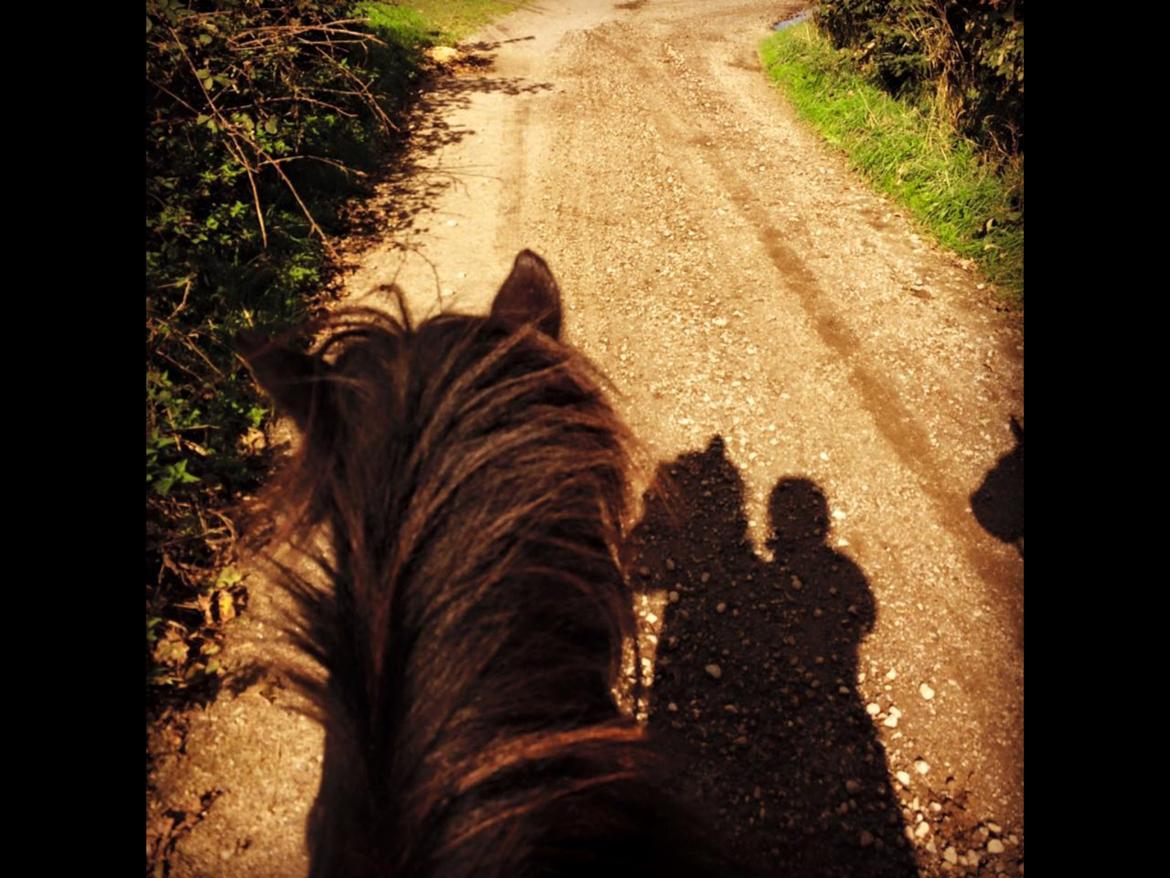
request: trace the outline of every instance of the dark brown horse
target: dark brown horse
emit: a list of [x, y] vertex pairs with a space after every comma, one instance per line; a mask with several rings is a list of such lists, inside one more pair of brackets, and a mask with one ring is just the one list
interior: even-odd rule
[[558, 287], [542, 258], [524, 250], [486, 317], [440, 315], [418, 326], [373, 312], [351, 312], [330, 320], [314, 353], [254, 338], [240, 342], [253, 374], [304, 433], [299, 454], [273, 484], [267, 503], [286, 525], [284, 536], [299, 541], [323, 527], [330, 537], [328, 588], [316, 589], [288, 577], [302, 613], [302, 645], [325, 666], [328, 680], [313, 692], [327, 728], [323, 778], [308, 829], [313, 876], [482, 876], [731, 874], [696, 822], [662, 798], [658, 780], [668, 768], [655, 758], [643, 728], [616, 706], [622, 647], [636, 635], [632, 597], [617, 555], [627, 508], [628, 440], [590, 364], [560, 340], [561, 306]]

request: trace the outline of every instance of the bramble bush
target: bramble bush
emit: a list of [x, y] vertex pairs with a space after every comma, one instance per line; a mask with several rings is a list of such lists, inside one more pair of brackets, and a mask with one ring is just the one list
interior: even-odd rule
[[1024, 0], [823, 0], [816, 15], [817, 24], [833, 40], [835, 47], [853, 49], [859, 68], [893, 95], [926, 101], [960, 134], [1007, 159], [1023, 154], [1024, 60]]
[[421, 19], [397, 8], [368, 6], [363, 15], [347, 0], [148, 0], [146, 10], [146, 330], [147, 676], [153, 691], [182, 689], [216, 674], [217, 625], [233, 615], [244, 592], [233, 566], [236, 535], [229, 508], [266, 472], [262, 427], [269, 413], [234, 355], [231, 340], [240, 328], [282, 329], [305, 315], [320, 292], [332, 254], [331, 236], [342, 230], [341, 208], [347, 198], [362, 189], [382, 147], [396, 134], [395, 119], [414, 91], [428, 34]]

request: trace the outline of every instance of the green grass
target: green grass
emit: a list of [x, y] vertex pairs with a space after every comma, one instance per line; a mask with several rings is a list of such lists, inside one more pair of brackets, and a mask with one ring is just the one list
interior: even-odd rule
[[418, 33], [425, 35], [425, 42], [430, 45], [454, 45], [491, 21], [528, 4], [522, 0], [403, 0], [399, 3], [373, 2], [360, 4], [361, 14], [370, 16], [372, 24], [378, 28], [388, 27], [394, 30], [419, 28]]
[[998, 170], [981, 159], [974, 147], [934, 121], [928, 111], [897, 101], [861, 77], [852, 66], [848, 52], [839, 52], [808, 22], [768, 36], [759, 46], [765, 72], [782, 87], [797, 109], [830, 143], [844, 150], [853, 166], [898, 202], [943, 245], [976, 262], [1009, 302], [1023, 304], [1023, 260], [1024, 238], [1022, 213], [1023, 169]]

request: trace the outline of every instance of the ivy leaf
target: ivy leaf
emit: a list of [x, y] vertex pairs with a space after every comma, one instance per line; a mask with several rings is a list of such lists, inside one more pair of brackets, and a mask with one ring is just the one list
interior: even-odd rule
[[216, 581], [216, 585], [222, 587], [228, 587], [240, 583], [243, 579], [243, 575], [236, 567], [228, 566], [223, 569], [219, 574]]
[[236, 614], [234, 601], [231, 594], [226, 591], [219, 591], [217, 597], [217, 607], [220, 621], [225, 622], [234, 618]]

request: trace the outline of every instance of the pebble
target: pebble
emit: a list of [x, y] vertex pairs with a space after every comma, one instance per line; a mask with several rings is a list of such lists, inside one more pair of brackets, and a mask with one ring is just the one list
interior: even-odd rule
[[793, 575], [791, 578], [791, 585], [794, 590], [801, 590], [803, 584], [799, 577]]
[[928, 684], [924, 682], [919, 686], [919, 692], [922, 698], [929, 701], [934, 698], [935, 692]]
[[924, 820], [919, 822], [914, 831], [915, 836], [919, 838], [924, 838], [929, 833], [930, 829], [929, 824]]
[[860, 782], [852, 778], [846, 780], [845, 785], [847, 791], [851, 794], [857, 793], [861, 788]]
[[987, 849], [988, 853], [995, 854], [1003, 853], [1005, 848], [1002, 842], [998, 839], [992, 839], [988, 842]]
[[678, 705], [674, 702], [669, 702], [667, 706], [667, 711], [673, 713], [678, 711]]
[[866, 705], [866, 712], [872, 717], [876, 717], [880, 712], [880, 706], [876, 702], [872, 702]]
[[666, 564], [667, 569], [672, 572], [676, 569], [676, 565], [673, 559], [667, 559]]
[[911, 777], [909, 773], [905, 771], [899, 771], [895, 774], [897, 779], [904, 787], [909, 787], [911, 781]]
[[873, 835], [868, 831], [864, 830], [860, 833], [859, 842], [862, 847], [867, 847], [873, 844], [874, 840]]
[[896, 728], [898, 723], [898, 717], [893, 715], [889, 715], [883, 722], [883, 726], [890, 728]]
[[701, 582], [705, 584], [710, 581], [710, 576], [709, 572], [702, 572], [700, 578]]
[[897, 673], [895, 669], [891, 668], [885, 676], [887, 680], [892, 681], [897, 678]]
[[714, 679], [720, 679], [722, 675], [722, 668], [717, 664], [708, 664], [705, 668], [706, 672]]
[[943, 856], [945, 861], [952, 864], [957, 864], [958, 859], [956, 850], [953, 846], [949, 846], [944, 850]]
[[717, 613], [721, 614], [725, 613], [727, 607], [726, 603], [721, 601], [717, 604], [715, 608]]
[[680, 599], [680, 595], [678, 591], [673, 590], [669, 592], [669, 599], [670, 603], [678, 603]]
[[842, 520], [846, 518], [846, 513], [840, 510], [833, 510], [832, 517], [836, 520]]
[[930, 770], [930, 765], [924, 760], [920, 759], [915, 762], [915, 768], [918, 773], [925, 776]]
[[997, 835], [1002, 834], [1001, 826], [993, 822], [989, 821], [986, 825], [989, 830], [993, 833]]
[[642, 565], [644, 566], [640, 566], [638, 572], [643, 577], [649, 577], [651, 574], [649, 567]]

